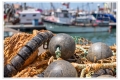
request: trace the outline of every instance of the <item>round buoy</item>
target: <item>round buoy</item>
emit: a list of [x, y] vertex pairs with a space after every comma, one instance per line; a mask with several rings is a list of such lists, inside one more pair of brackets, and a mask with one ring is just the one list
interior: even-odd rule
[[58, 60], [54, 62], [53, 62], [48, 66], [44, 72], [44, 77], [77, 77], [77, 73], [76, 69], [72, 66], [72, 64], [64, 60]]
[[111, 49], [109, 48], [110, 47], [105, 44], [106, 43], [99, 42], [92, 44], [89, 49], [88, 51], [87, 58], [88, 60], [94, 62], [98, 60], [107, 58], [113, 56]]
[[100, 76], [96, 77], [98, 78], [116, 78], [114, 76], [110, 75], [102, 75]]
[[73, 38], [67, 34], [61, 33], [59, 34], [55, 35], [57, 36], [52, 37], [52, 38], [49, 43], [49, 50], [51, 54], [55, 57], [57, 56], [56, 52], [57, 50], [61, 52], [59, 53], [61, 53], [59, 57], [66, 60], [67, 59], [68, 59], [74, 54], [75, 50], [75, 42]]

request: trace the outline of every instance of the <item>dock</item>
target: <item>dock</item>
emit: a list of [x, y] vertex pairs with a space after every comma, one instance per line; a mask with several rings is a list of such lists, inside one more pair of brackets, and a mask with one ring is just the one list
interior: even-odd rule
[[18, 33], [21, 32], [10, 28], [6, 28], [5, 26], [4, 31], [5, 32], [9, 32]]
[[7, 37], [12, 36], [12, 35], [20, 32], [20, 31], [13, 29], [5, 27], [4, 30], [4, 39]]
[[15, 29], [20, 31], [33, 30], [33, 29], [42, 30], [42, 29], [46, 30], [46, 27], [43, 25], [39, 25], [35, 26], [31, 25], [5, 25], [5, 27]]
[[116, 26], [116, 23], [109, 23], [109, 26]]
[[116, 23], [109, 23], [109, 26], [112, 26], [112, 28], [116, 28]]

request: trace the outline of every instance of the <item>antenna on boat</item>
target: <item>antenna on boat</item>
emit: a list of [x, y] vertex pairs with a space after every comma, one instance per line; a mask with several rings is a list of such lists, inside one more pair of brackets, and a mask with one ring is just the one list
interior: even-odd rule
[[53, 8], [53, 9], [55, 13], [55, 8], [52, 2], [50, 3], [52, 8]]
[[99, 13], [100, 5], [101, 4], [97, 4], [98, 12], [97, 10], [98, 14], [96, 16], [96, 20], [97, 18]]
[[62, 2], [62, 4], [64, 7], [65, 5], [68, 10], [69, 8], [69, 4], [71, 3], [67, 2], [68, 3]]
[[25, 11], [27, 7], [26, 6], [26, 1], [24, 4], [24, 9]]

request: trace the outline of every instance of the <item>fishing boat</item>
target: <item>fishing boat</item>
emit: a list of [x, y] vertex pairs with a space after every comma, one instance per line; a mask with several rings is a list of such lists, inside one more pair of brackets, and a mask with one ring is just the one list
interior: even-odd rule
[[41, 13], [40, 12], [33, 9], [30, 9], [26, 10], [22, 10], [24, 11], [17, 13], [19, 14], [20, 24], [33, 24], [31, 23], [35, 20], [39, 23], [37, 24], [42, 24], [41, 15]]
[[71, 33], [75, 33], [76, 31], [76, 33], [80, 32], [84, 33], [89, 32], [103, 32], [111, 30], [110, 29], [110, 27], [108, 26], [100, 27], [102, 26], [89, 26], [85, 27], [84, 25], [84, 27], [74, 26], [62, 26], [58, 25], [60, 26], [56, 25], [53, 25], [49, 24], [48, 26], [48, 22], [46, 26], [45, 24], [47, 30], [49, 30], [53, 32], [63, 32], [68, 33], [66, 32]]
[[71, 25], [72, 23], [72, 18], [73, 20], [71, 13], [70, 14], [69, 10], [65, 9], [66, 10], [62, 9], [57, 9], [56, 11], [52, 12], [51, 11], [51, 16], [44, 16], [43, 21], [46, 22], [57, 24], [62, 25]]
[[109, 23], [109, 19], [107, 18], [102, 18], [102, 20], [101, 21], [93, 20], [92, 19], [92, 23], [87, 17], [82, 17], [78, 19], [80, 20], [79, 21], [73, 25], [69, 26], [63, 26], [53, 25], [55, 26], [51, 25], [46, 25], [46, 29], [51, 31], [54, 32], [70, 32], [68, 33], [75, 32], [85, 32], [83, 33], [90, 32], [97, 32], [110, 31]]
[[111, 28], [116, 28], [116, 19], [112, 14], [106, 13], [100, 13], [102, 14], [98, 13], [93, 13], [92, 15], [97, 19], [95, 20], [101, 24], [103, 20], [101, 19], [104, 18], [109, 19], [109, 25], [113, 27]]
[[94, 16], [85, 12], [79, 12], [76, 17], [74, 22], [79, 23], [83, 23], [83, 19], [87, 21], [84, 22], [88, 22], [86, 23], [91, 22], [95, 20], [96, 20]]
[[[6, 22], [9, 23], [11, 23], [15, 25], [16, 24], [23, 24], [24, 25], [29, 24], [33, 24], [34, 26], [34, 24], [38, 25], [42, 25], [43, 24], [42, 21], [41, 14], [41, 10], [40, 9], [30, 8], [24, 7], [26, 8], [20, 8], [20, 5], [19, 5], [11, 4], [13, 5], [9, 5], [11, 6], [5, 9], [6, 16], [8, 16], [8, 18]], [[17, 9], [16, 7], [17, 5]]]

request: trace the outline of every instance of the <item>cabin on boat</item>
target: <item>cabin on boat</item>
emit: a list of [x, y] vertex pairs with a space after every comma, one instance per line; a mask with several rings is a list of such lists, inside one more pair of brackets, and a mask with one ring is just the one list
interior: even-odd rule
[[27, 9], [29, 10], [24, 10], [21, 12], [19, 12], [19, 17], [21, 25], [22, 24], [31, 24], [33, 20], [38, 20], [39, 25], [41, 22], [42, 24], [41, 16], [41, 12], [31, 9], [32, 10]]
[[56, 10], [52, 12], [51, 11], [51, 16], [46, 16], [44, 17], [44, 21], [53, 22], [54, 23], [66, 25], [71, 25], [72, 23], [72, 16], [70, 12], [69, 11], [69, 10], [64, 9], [66, 10], [60, 9], [58, 9]]
[[84, 12], [79, 12], [75, 19], [75, 22], [80, 23], [91, 23], [91, 22], [96, 20], [94, 16], [90, 14], [88, 14]]

